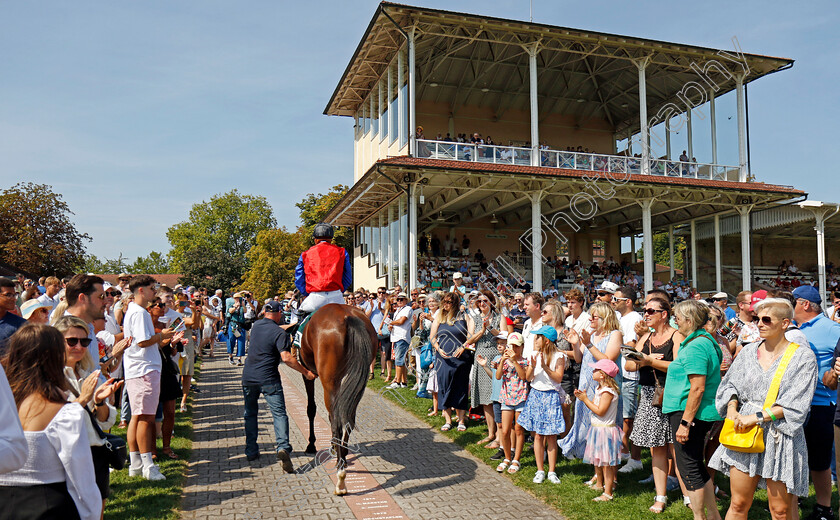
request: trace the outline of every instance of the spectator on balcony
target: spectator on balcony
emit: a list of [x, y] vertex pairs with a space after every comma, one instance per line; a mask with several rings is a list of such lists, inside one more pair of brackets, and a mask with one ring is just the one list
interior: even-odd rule
[[470, 240], [466, 234], [464, 234], [461, 242], [462, 256], [467, 257], [469, 256], [470, 242]]
[[430, 243], [432, 251], [432, 256], [436, 257], [440, 256], [440, 245], [441, 247], [440, 239], [434, 233], [431, 238]]
[[425, 232], [421, 234], [419, 241], [419, 254], [422, 256], [426, 256], [428, 252], [429, 240], [428, 236]]
[[442, 140], [445, 142], [453, 142], [453, 140], [450, 134], [451, 133], [447, 133], [445, 138]]

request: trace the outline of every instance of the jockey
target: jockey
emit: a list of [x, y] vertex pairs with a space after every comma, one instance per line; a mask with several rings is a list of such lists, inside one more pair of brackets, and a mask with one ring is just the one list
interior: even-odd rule
[[333, 227], [326, 223], [320, 223], [315, 226], [313, 234], [316, 244], [301, 254], [295, 273], [295, 285], [302, 295], [306, 296], [299, 309], [303, 313], [311, 313], [323, 306], [330, 303], [344, 304], [343, 292], [349, 290], [352, 285], [352, 268], [349, 255], [345, 249], [331, 243], [334, 235]]

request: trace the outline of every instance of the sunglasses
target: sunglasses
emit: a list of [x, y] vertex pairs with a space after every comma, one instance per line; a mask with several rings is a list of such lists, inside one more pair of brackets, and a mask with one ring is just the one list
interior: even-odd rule
[[665, 312], [661, 309], [645, 308], [644, 311], [645, 314], [651, 315], [655, 314], [659, 312]]
[[607, 295], [612, 296], [612, 294], [607, 292], [599, 291], [597, 294], [602, 297]]
[[387, 292], [385, 291], [379, 291], [376, 293], [381, 294], [387, 294]]
[[65, 338], [66, 344], [71, 347], [75, 347], [80, 344], [82, 347], [87, 348], [91, 342], [91, 338]]
[[107, 291], [105, 294], [108, 296], [112, 297], [116, 296], [122, 293], [119, 293], [111, 291]]
[[485, 303], [489, 304], [491, 302], [487, 299], [478, 299], [478, 302], [481, 303]]
[[625, 301], [629, 300], [629, 298], [625, 298], [613, 296], [613, 300], [620, 301]]
[[771, 326], [774, 322], [772, 318], [768, 316], [762, 316], [761, 318], [760, 316], [760, 321], [765, 325]]

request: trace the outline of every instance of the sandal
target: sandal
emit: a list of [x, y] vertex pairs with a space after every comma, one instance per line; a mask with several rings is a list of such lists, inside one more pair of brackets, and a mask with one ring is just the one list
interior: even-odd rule
[[166, 448], [161, 450], [161, 453], [170, 459], [176, 460], [179, 459], [178, 455], [170, 448]]
[[510, 467], [506, 471], [510, 474], [514, 474], [518, 472], [520, 468], [520, 464], [518, 460], [513, 460], [510, 465]]
[[442, 425], [440, 429], [443, 432], [449, 431], [452, 427], [452, 425], [451, 423], [447, 423], [443, 425]]
[[[667, 496], [659, 496], [655, 496], [655, 501], [654, 505], [649, 508], [649, 511], [653, 513], [658, 514], [663, 512], [666, 504], [667, 504]], [[657, 504], [661, 504], [658, 507]]]
[[498, 443], [495, 441], [493, 441], [484, 446], [486, 450], [487, 449], [497, 449], [500, 447]]
[[585, 482], [584, 483], [585, 486], [591, 487], [595, 485], [597, 481], [597, 476], [593, 476], [591, 479]]
[[502, 473], [507, 469], [511, 462], [507, 459], [505, 459], [497, 465], [496, 470], [497, 472]]
[[457, 427], [457, 431], [462, 432], [466, 431], [467, 428], [465, 424], [463, 423], [459, 423]]
[[599, 496], [593, 499], [593, 501], [598, 502], [602, 502], [609, 501], [613, 500], [613, 495], [608, 494], [605, 492]]
[[483, 445], [489, 443], [494, 440], [492, 437], [486, 437], [476, 442], [477, 445]]

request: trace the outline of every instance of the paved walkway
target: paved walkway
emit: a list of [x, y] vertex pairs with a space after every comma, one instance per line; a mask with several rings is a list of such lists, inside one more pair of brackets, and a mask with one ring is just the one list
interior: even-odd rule
[[259, 442], [263, 455], [259, 461], [248, 463], [244, 454], [244, 429], [242, 415], [241, 368], [229, 366], [226, 356], [203, 360], [200, 389], [194, 408], [194, 442], [182, 504], [184, 519], [213, 519], [221, 517], [242, 520], [283, 518], [344, 520], [359, 519], [508, 519], [512, 510], [519, 517], [533, 520], [562, 518], [556, 511], [515, 486], [511, 482], [412, 415], [370, 390], [366, 391], [359, 410], [358, 429], [352, 434], [347, 483], [350, 494], [344, 498], [333, 495], [333, 467], [326, 449], [330, 436], [320, 385], [316, 385], [319, 418], [316, 423], [319, 453], [317, 460], [303, 453], [308, 425], [305, 413], [305, 393], [300, 375], [281, 365], [281, 371], [290, 423], [291, 442], [295, 450], [292, 459], [299, 473], [285, 475], [273, 455], [273, 427], [267, 407], [261, 401], [259, 421]]

